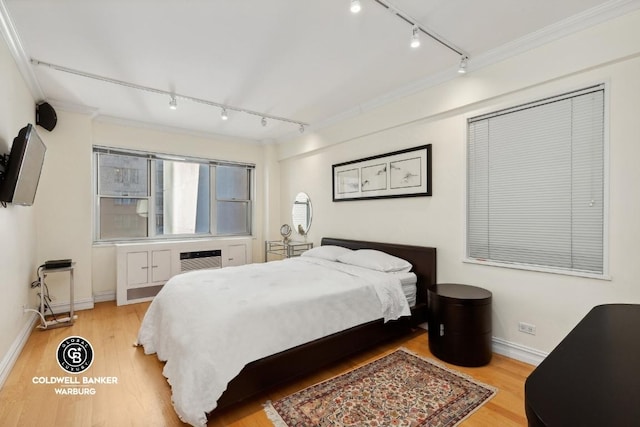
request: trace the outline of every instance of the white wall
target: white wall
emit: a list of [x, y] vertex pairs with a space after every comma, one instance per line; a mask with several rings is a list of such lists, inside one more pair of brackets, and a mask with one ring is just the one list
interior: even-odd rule
[[[281, 182], [281, 222], [290, 222], [291, 203], [297, 191], [306, 191], [312, 199], [314, 216], [309, 238], [317, 244], [322, 236], [388, 241], [438, 247], [438, 281], [474, 284], [493, 291], [493, 336], [509, 350], [522, 349], [533, 354], [543, 354], [552, 350], [594, 305], [612, 302], [640, 303], [640, 263], [640, 224], [637, 214], [640, 209], [640, 192], [635, 189], [640, 178], [637, 160], [640, 156], [640, 119], [640, 12], [636, 12], [580, 32], [410, 96], [281, 145], [279, 151]], [[464, 263], [466, 152], [466, 117], [559, 93], [602, 81], [608, 82], [610, 178], [609, 236], [610, 280], [599, 280], [486, 266]], [[331, 165], [337, 163], [420, 145], [433, 143], [433, 197], [332, 203], [331, 198]], [[536, 336], [522, 334], [516, 329], [519, 320], [537, 325]]]
[[[76, 309], [93, 307], [93, 299], [91, 277], [91, 202], [91, 117], [84, 114], [70, 113], [57, 110], [58, 123], [52, 132], [39, 128], [39, 133], [47, 147], [46, 159], [43, 168], [38, 192], [37, 217], [37, 231], [38, 235], [37, 258], [39, 264], [51, 259], [71, 259], [76, 263], [74, 269], [74, 300], [77, 304]], [[52, 273], [47, 276], [46, 282], [53, 300], [52, 306], [67, 305], [70, 299], [69, 280], [69, 273]]]
[[[0, 207], [0, 289], [2, 293], [0, 300], [0, 386], [4, 380], [16, 351], [16, 338], [28, 328], [32, 315], [24, 314], [23, 306], [30, 303], [30, 284], [36, 277], [36, 216], [35, 207], [25, 207], [8, 204], [7, 208]], [[14, 137], [18, 135], [19, 130], [29, 122], [34, 123], [35, 103], [21, 76], [4, 40], [1, 40], [0, 48], [0, 154], [9, 153]], [[35, 205], [40, 204], [40, 193], [35, 198]]]

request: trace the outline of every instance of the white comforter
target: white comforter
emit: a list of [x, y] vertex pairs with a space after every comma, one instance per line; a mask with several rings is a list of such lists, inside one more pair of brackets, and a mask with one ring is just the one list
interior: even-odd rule
[[147, 354], [156, 353], [159, 359], [166, 362], [163, 373], [171, 385], [174, 409], [182, 420], [193, 425], [206, 425], [206, 414], [215, 408], [228, 383], [250, 362], [336, 332], [370, 321], [382, 318], [388, 320], [411, 314], [401, 288], [400, 281], [391, 274], [309, 257], [301, 257], [279, 261], [213, 270], [194, 271], [173, 277], [155, 298], [144, 317], [138, 336], [138, 342]]

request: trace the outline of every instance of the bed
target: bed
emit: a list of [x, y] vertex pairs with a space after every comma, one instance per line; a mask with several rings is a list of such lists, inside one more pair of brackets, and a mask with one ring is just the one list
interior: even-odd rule
[[[307, 283], [316, 283], [315, 272], [306, 279], [299, 274], [297, 287], [289, 288], [293, 300], [289, 306], [272, 310], [269, 316], [265, 315], [271, 304], [271, 292], [256, 293], [250, 288], [222, 286], [222, 292], [241, 292], [234, 289], [246, 289], [252, 300], [238, 302], [251, 306], [237, 323], [250, 322], [251, 328], [226, 327], [226, 337], [209, 334], [213, 321], [201, 322], [192, 316], [194, 312], [206, 311], [208, 297], [203, 296], [188, 304], [181, 301], [182, 294], [187, 294], [190, 283], [186, 279], [195, 280], [197, 275], [181, 277], [183, 284], [166, 286], [150, 306], [140, 330], [138, 341], [144, 348], [146, 353], [157, 353], [159, 359], [167, 362], [163, 371], [172, 387], [174, 408], [183, 421], [196, 425], [204, 425], [206, 421], [205, 413], [221, 409], [265, 391], [273, 387], [312, 372], [340, 359], [411, 331], [413, 327], [426, 321], [427, 288], [436, 281], [436, 248], [329, 238], [323, 238], [320, 246], [354, 249], [375, 249], [408, 261], [412, 272], [417, 277], [415, 304], [411, 307], [401, 307], [390, 304], [389, 315], [373, 314], [368, 307], [371, 290], [364, 291], [359, 286], [331, 280], [333, 274], [356, 276], [351, 266], [340, 266], [340, 272], [330, 271], [323, 285], [329, 293], [338, 288], [350, 294], [340, 294], [340, 300], [330, 301], [331, 306], [305, 306], [295, 300], [295, 294], [309, 292], [317, 287], [304, 288]], [[305, 337], [320, 333], [316, 329], [327, 328], [318, 322], [296, 320], [282, 323], [293, 307], [309, 312], [315, 312], [318, 317], [334, 318], [324, 313], [343, 307], [351, 307], [345, 317], [348, 327], [332, 325], [322, 337], [304, 341]], [[253, 275], [263, 275], [262, 268], [298, 268], [302, 264], [323, 269], [325, 261], [302, 257], [298, 260], [277, 261], [268, 266], [254, 265], [241, 270], [224, 269], [224, 275], [241, 278]], [[174, 317], [164, 313], [162, 306], [171, 306], [165, 301], [176, 301], [192, 320], [185, 320], [189, 326], [177, 326]], [[286, 349], [263, 355], [261, 346], [268, 346], [290, 335], [303, 342], [290, 347], [282, 343]], [[192, 393], [182, 382], [205, 382], [204, 387], [213, 387], [215, 399], [202, 392]], [[230, 368], [234, 376], [219, 386], [217, 374], [208, 371], [224, 370], [229, 362], [239, 364]], [[215, 365], [212, 361], [224, 347], [236, 348], [240, 350], [229, 360], [216, 359]], [[282, 330], [279, 335], [262, 342], [261, 327]], [[395, 293], [394, 287], [381, 287], [377, 295]], [[269, 327], [272, 316], [282, 327]], [[357, 277], [353, 281], [369, 280], [368, 274], [380, 274], [367, 272], [363, 278]], [[371, 319], [363, 322], [352, 311], [365, 316]], [[174, 348], [185, 348], [177, 357]], [[198, 339], [183, 333], [185, 328]], [[250, 338], [241, 340], [236, 337], [244, 334]], [[282, 282], [290, 280], [285, 271]], [[225, 311], [219, 305], [214, 311]], [[200, 403], [201, 396], [209, 401]], [[267, 280], [265, 286], [275, 285]], [[225, 342], [223, 346], [215, 344]]]

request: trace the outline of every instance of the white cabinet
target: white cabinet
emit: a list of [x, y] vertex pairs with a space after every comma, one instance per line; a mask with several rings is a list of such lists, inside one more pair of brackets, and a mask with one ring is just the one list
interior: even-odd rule
[[172, 251], [169, 249], [160, 249], [156, 250], [148, 247], [138, 247], [131, 250], [118, 250], [118, 280], [117, 299], [118, 305], [126, 304], [132, 302], [137, 302], [146, 301], [152, 299], [172, 275], [172, 264], [171, 259]]
[[135, 287], [138, 285], [144, 285], [150, 283], [165, 283], [171, 276], [171, 250], [165, 249], [166, 250], [135, 251], [126, 253], [126, 283], [128, 288]]
[[207, 241], [188, 241], [124, 244], [116, 245], [117, 261], [117, 304], [121, 305], [152, 300], [171, 277], [185, 271], [204, 268], [217, 268], [228, 266], [241, 265], [251, 261], [251, 239], [244, 239], [215, 240]]
[[246, 264], [246, 259], [247, 245], [243, 244], [239, 244], [235, 245], [229, 245], [227, 255], [228, 253], [226, 265], [229, 266], [234, 266]]
[[126, 281], [127, 287], [148, 283], [148, 251], [141, 251], [139, 252], [131, 252], [126, 254]]
[[172, 276], [171, 271], [171, 250], [154, 250], [150, 252], [151, 258], [151, 270], [150, 268], [152, 282], [165, 282]]

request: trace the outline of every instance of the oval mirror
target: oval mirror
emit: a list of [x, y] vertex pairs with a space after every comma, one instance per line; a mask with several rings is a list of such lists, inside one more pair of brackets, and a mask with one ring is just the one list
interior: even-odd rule
[[292, 211], [292, 218], [293, 228], [299, 235], [305, 236], [308, 232], [311, 224], [312, 216], [312, 208], [310, 198], [305, 192], [299, 192], [294, 201]]

